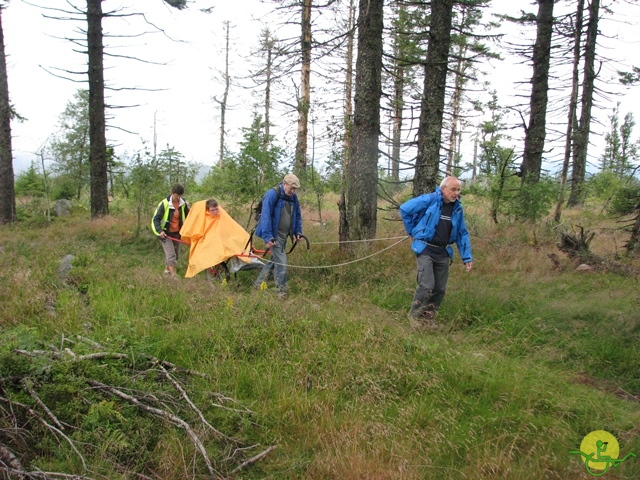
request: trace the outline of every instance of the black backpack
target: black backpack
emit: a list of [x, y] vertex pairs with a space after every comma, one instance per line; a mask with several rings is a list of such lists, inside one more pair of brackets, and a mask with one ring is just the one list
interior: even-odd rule
[[[258, 221], [259, 223], [262, 212], [263, 202], [264, 196], [263, 196], [258, 203], [254, 209], [254, 217], [257, 223]], [[281, 192], [280, 185], [277, 186], [272, 188], [276, 191], [276, 193], [277, 197], [276, 202], [280, 199], [281, 195]]]

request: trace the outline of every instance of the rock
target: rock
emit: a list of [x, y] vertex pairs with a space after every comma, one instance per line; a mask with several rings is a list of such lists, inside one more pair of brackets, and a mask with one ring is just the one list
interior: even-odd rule
[[588, 272], [594, 270], [592, 269], [594, 268], [587, 264], [580, 264], [576, 269], [577, 272]]
[[57, 270], [58, 277], [63, 281], [67, 281], [69, 272], [72, 268], [72, 263], [76, 256], [70, 254], [66, 254], [61, 260]]
[[52, 209], [54, 213], [57, 217], [69, 216], [71, 214], [71, 210], [72, 204], [70, 200], [66, 199], [58, 199], [54, 204]]

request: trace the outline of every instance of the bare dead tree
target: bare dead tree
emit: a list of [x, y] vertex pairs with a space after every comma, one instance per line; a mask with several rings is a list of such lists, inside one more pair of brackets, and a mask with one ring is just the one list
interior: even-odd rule
[[540, 178], [546, 131], [546, 122], [549, 82], [549, 70], [551, 58], [551, 47], [554, 19], [553, 14], [554, 0], [538, 0], [538, 13], [536, 19], [537, 31], [536, 40], [533, 51], [533, 73], [531, 81], [530, 111], [529, 122], [525, 134], [523, 158], [520, 171], [522, 182], [532, 184], [538, 182]]
[[3, 28], [2, 27], [2, 13], [6, 6], [0, 6], [0, 224], [11, 223], [16, 221], [16, 205], [15, 196], [12, 143], [11, 140], [11, 124], [12, 110], [10, 104]]
[[[340, 242], [346, 242], [348, 239], [348, 226], [346, 208], [347, 183], [346, 174], [350, 161], [352, 136], [353, 102], [353, 60], [355, 37], [355, 29], [356, 9], [355, 0], [350, 0], [349, 7], [347, 45], [345, 60], [344, 121], [344, 129], [341, 168], [342, 182], [340, 199], [338, 203], [339, 211], [339, 238]], [[346, 248], [347, 243], [341, 243], [341, 248]]]
[[597, 73], [595, 68], [596, 50], [598, 31], [600, 0], [591, 0], [588, 7], [589, 17], [587, 23], [584, 62], [584, 68], [581, 99], [581, 112], [579, 121], [573, 137], [573, 157], [571, 183], [571, 191], [568, 201], [568, 206], [580, 205], [584, 201], [583, 186], [586, 171], [587, 155], [592, 114], [593, 98]]
[[573, 56], [571, 82], [571, 90], [569, 103], [564, 151], [564, 157], [561, 171], [560, 182], [560, 190], [554, 216], [556, 222], [560, 221], [563, 206], [565, 198], [565, 194], [571, 156], [573, 135], [577, 125], [577, 116], [576, 118], [579, 83], [579, 64], [581, 56], [581, 42], [583, 26], [584, 0], [578, 0], [577, 4], [575, 20], [573, 28], [573, 46], [572, 50]]
[[346, 208], [348, 239], [373, 239], [376, 234], [377, 214], [378, 144], [380, 128], [380, 109], [382, 60], [383, 0], [360, 0], [357, 25], [358, 31], [358, 54], [356, 63], [355, 106], [351, 150], [347, 172], [347, 187]]
[[417, 196], [425, 192], [433, 191], [437, 184], [437, 175], [439, 170], [441, 139], [450, 44], [451, 46], [453, 0], [443, 0], [431, 3], [430, 39], [427, 50], [425, 69], [424, 84], [418, 132], [418, 146], [413, 187], [413, 195]]
[[218, 163], [219, 167], [223, 167], [224, 163], [225, 147], [226, 119], [226, 114], [231, 81], [229, 71], [230, 25], [230, 21], [223, 22], [225, 34], [225, 61], [224, 68], [222, 75], [224, 86], [222, 97], [219, 101], [218, 97], [214, 97], [214, 101], [219, 104], [220, 112], [220, 140], [219, 159]]

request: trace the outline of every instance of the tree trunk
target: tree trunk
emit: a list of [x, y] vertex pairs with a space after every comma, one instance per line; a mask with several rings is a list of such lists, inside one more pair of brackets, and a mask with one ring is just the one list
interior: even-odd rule
[[267, 31], [267, 35], [265, 43], [267, 55], [265, 69], [265, 92], [264, 107], [265, 111], [264, 122], [264, 143], [263, 143], [265, 151], [268, 151], [271, 142], [270, 133], [270, 104], [273, 70], [273, 52], [275, 44], [273, 40], [270, 37], [269, 31]]
[[478, 154], [479, 132], [475, 135], [474, 142], [473, 158], [472, 165], [472, 172], [471, 183], [474, 184], [477, 178], [477, 166]]
[[571, 156], [571, 150], [573, 133], [577, 125], [577, 120], [576, 116], [577, 106], [579, 76], [580, 46], [580, 41], [582, 36], [583, 20], [584, 0], [578, 0], [576, 15], [573, 50], [572, 84], [567, 123], [564, 157], [560, 181], [560, 191], [554, 215], [554, 221], [559, 222], [561, 218], [568, 173]]
[[223, 75], [225, 88], [224, 89], [222, 100], [218, 101], [220, 108], [221, 123], [220, 128], [220, 139], [219, 162], [220, 167], [224, 167], [225, 140], [226, 120], [226, 114], [229, 91], [230, 87], [229, 64], [229, 48], [230, 26], [230, 22], [225, 20], [224, 25], [226, 35], [225, 38], [226, 42], [225, 47], [225, 69]]
[[423, 193], [433, 191], [437, 184], [437, 177], [439, 169], [442, 127], [444, 111], [448, 60], [451, 41], [451, 35], [453, 8], [453, 0], [439, 0], [431, 3], [430, 38], [427, 51], [424, 86], [418, 134], [418, 148], [413, 185], [413, 195], [417, 196]]
[[529, 124], [526, 130], [524, 145], [523, 160], [521, 166], [521, 175], [522, 183], [534, 184], [538, 182], [540, 178], [546, 131], [546, 116], [548, 99], [549, 77], [549, 69], [551, 54], [551, 45], [554, 19], [553, 14], [554, 0], [538, 0], [539, 9], [537, 16], [537, 35], [533, 53], [533, 64], [532, 89], [530, 101], [530, 113]]
[[447, 175], [452, 175], [457, 176], [457, 172], [454, 171], [456, 164], [456, 155], [459, 149], [459, 141], [460, 133], [459, 129], [463, 94], [463, 90], [468, 62], [464, 60], [467, 53], [468, 47], [467, 43], [459, 45], [457, 66], [454, 72], [455, 78], [452, 102], [452, 111], [451, 130], [449, 136], [449, 148], [446, 172]]
[[375, 238], [377, 218], [378, 145], [380, 130], [380, 107], [381, 89], [383, 14], [384, 0], [360, 0], [359, 5], [358, 30], [358, 55], [356, 63], [355, 106], [351, 154], [347, 171], [347, 215], [349, 240]]
[[108, 179], [105, 116], [104, 81], [103, 55], [104, 51], [102, 29], [101, 24], [103, 16], [101, 6], [102, 0], [87, 0], [87, 25], [89, 96], [90, 150], [90, 194], [91, 214], [92, 218], [97, 218], [108, 214]]
[[589, 138], [594, 86], [596, 76], [595, 67], [595, 50], [597, 41], [600, 0], [592, 0], [588, 8], [589, 18], [587, 25], [587, 34], [585, 48], [585, 56], [580, 119], [577, 129], [574, 133], [573, 152], [573, 165], [571, 183], [571, 192], [567, 204], [570, 207], [581, 205], [585, 199], [582, 189], [585, 177], [587, 155]]
[[[399, 33], [395, 33], [396, 37], [394, 40], [394, 66], [393, 81], [394, 87], [392, 105], [392, 131], [391, 140], [392, 144], [391, 151], [391, 180], [395, 182], [399, 182], [401, 139], [404, 111], [405, 67], [400, 59], [402, 47], [400, 41], [397, 37]], [[406, 7], [403, 3], [398, 6], [398, 17], [401, 18], [406, 14]]]
[[0, 224], [10, 223], [16, 221], [16, 209], [11, 137], [11, 109], [9, 97], [4, 38], [2, 23], [2, 11], [5, 7], [0, 7]]
[[636, 210], [637, 214], [635, 218], [634, 224], [631, 231], [631, 235], [626, 245], [627, 253], [630, 254], [636, 250], [640, 244], [640, 201], [636, 206]]
[[301, 75], [301, 88], [300, 97], [298, 100], [298, 124], [295, 163], [295, 169], [299, 172], [305, 172], [307, 163], [307, 155], [308, 119], [310, 107], [310, 85], [311, 63], [311, 16], [312, 0], [302, 0], [302, 7], [301, 32], [301, 54], [302, 58]]
[[[342, 160], [342, 183], [340, 199], [338, 203], [339, 211], [339, 242], [345, 242], [349, 239], [348, 228], [348, 224], [346, 208], [346, 192], [348, 183], [346, 177], [351, 151], [352, 127], [352, 117], [353, 113], [352, 104], [353, 100], [352, 96], [353, 86], [353, 63], [355, 15], [355, 0], [350, 0], [349, 8], [348, 33], [347, 40], [345, 86], [344, 113], [344, 129]], [[341, 248], [345, 248], [346, 243], [341, 243]]]
[[396, 64], [394, 71], [394, 95], [393, 106], [392, 129], [391, 173], [391, 180], [395, 182], [399, 181], [400, 160], [401, 142], [401, 137], [403, 121], [405, 72], [404, 66]]

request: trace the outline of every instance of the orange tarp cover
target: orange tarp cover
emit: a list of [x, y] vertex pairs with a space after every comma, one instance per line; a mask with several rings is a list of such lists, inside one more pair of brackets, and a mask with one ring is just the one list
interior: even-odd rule
[[[249, 240], [249, 235], [223, 208], [219, 206], [219, 217], [208, 215], [205, 208], [206, 201], [200, 201], [192, 204], [190, 211], [180, 231], [181, 236], [183, 241], [190, 243], [189, 261], [185, 277], [189, 278], [210, 267], [214, 266], [242, 253]], [[250, 263], [250, 259], [246, 257], [237, 257], [246, 263]]]

